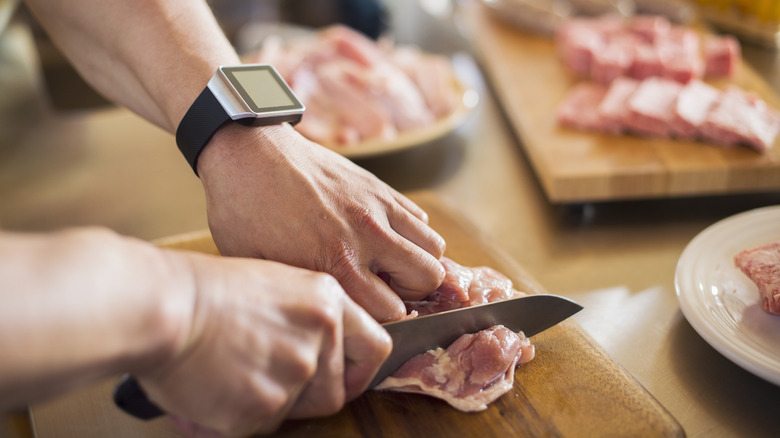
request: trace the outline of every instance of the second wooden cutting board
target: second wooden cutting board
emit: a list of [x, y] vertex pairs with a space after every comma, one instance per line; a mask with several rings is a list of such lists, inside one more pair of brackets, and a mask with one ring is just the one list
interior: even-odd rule
[[[483, 411], [476, 413], [461, 413], [440, 400], [420, 395], [370, 391], [348, 405], [338, 414], [327, 418], [285, 422], [275, 437], [452, 437], [457, 436], [506, 437], [542, 436], [561, 437], [588, 436], [641, 436], [674, 437], [685, 436], [681, 426], [638, 382], [605, 354], [571, 319], [531, 338], [537, 349], [536, 359], [516, 369], [514, 388]], [[125, 415], [112, 404], [111, 392], [116, 381], [112, 380], [44, 405], [34, 406], [31, 410], [32, 422], [37, 438], [158, 437], [179, 436], [165, 419], [144, 422]], [[431, 224], [448, 242], [447, 256], [466, 266], [490, 266], [508, 275], [518, 289], [534, 293], [545, 291], [528, 273], [483, 238], [475, 227], [460, 217], [456, 212], [429, 193], [418, 193], [410, 197], [428, 212]], [[206, 232], [176, 237], [158, 243], [163, 246], [216, 254], [216, 249], [210, 235]]]
[[[772, 191], [780, 188], [780, 138], [776, 139], [774, 147], [762, 154], [744, 147], [726, 148], [701, 142], [643, 138], [629, 135], [614, 136], [574, 131], [559, 127], [556, 120], [556, 109], [576, 82], [565, 70], [556, 53], [552, 39], [523, 33], [494, 16], [480, 2], [472, 1], [462, 5], [459, 16], [511, 124], [521, 143], [549, 200], [558, 203], [570, 203]], [[759, 75], [741, 61], [733, 80], [713, 83], [721, 89], [732, 83], [758, 95], [774, 108], [780, 108], [780, 99]]]

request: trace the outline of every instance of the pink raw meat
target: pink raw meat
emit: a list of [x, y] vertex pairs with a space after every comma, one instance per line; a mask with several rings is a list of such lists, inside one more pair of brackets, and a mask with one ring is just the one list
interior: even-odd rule
[[699, 78], [704, 74], [704, 64], [700, 52], [700, 41], [698, 33], [690, 29], [681, 27], [675, 27], [662, 38], [656, 42], [663, 64], [663, 76], [677, 81], [683, 83], [687, 83], [694, 79]]
[[684, 139], [694, 139], [699, 136], [702, 123], [704, 122], [710, 109], [719, 98], [720, 92], [715, 88], [699, 80], [695, 80], [683, 87], [678, 96], [675, 108], [675, 113], [671, 123], [671, 128], [672, 132], [676, 137]]
[[634, 60], [635, 48], [639, 42], [637, 38], [630, 34], [625, 34], [612, 38], [607, 45], [594, 53], [592, 60], [590, 76], [594, 81], [608, 84], [616, 78], [627, 75], [630, 71]]
[[607, 91], [607, 86], [601, 84], [589, 82], [584, 82], [575, 86], [568, 95], [563, 103], [558, 107], [557, 116], [558, 123], [565, 127], [582, 130], [588, 130], [599, 131], [603, 130], [605, 126], [598, 111], [599, 106]]
[[646, 42], [653, 43], [659, 39], [665, 37], [672, 28], [671, 22], [666, 17], [659, 15], [637, 15], [630, 20], [626, 26], [628, 30], [639, 36]]
[[714, 104], [702, 126], [701, 131], [704, 138], [715, 143], [727, 146], [732, 146], [743, 144], [750, 146], [761, 152], [772, 146], [780, 129], [780, 115], [774, 110], [768, 107], [764, 101], [732, 85], [722, 93], [720, 99]]
[[670, 136], [670, 123], [673, 116], [677, 97], [682, 87], [678, 82], [668, 79], [653, 77], [642, 82], [630, 98], [628, 103], [630, 115], [625, 121], [626, 125], [631, 131], [641, 135], [664, 138]]
[[410, 47], [397, 47], [390, 43], [374, 42], [359, 32], [342, 25], [333, 25], [318, 31], [310, 38], [293, 38], [283, 44], [281, 38], [272, 36], [265, 39], [262, 46], [249, 60], [253, 62], [272, 63], [307, 107], [307, 111], [297, 129], [311, 140], [329, 145], [350, 145], [370, 140], [379, 141], [390, 141], [398, 137], [399, 133], [425, 128], [446, 117], [457, 109], [461, 93], [448, 60], [442, 56], [425, 54], [418, 49]]
[[629, 116], [629, 107], [628, 103], [631, 97], [639, 86], [640, 82], [630, 78], [623, 77], [614, 80], [598, 108], [598, 113], [602, 121], [603, 131], [617, 134], [622, 132], [625, 128], [626, 121]]
[[594, 53], [602, 49], [604, 45], [601, 30], [596, 28], [590, 21], [586, 20], [573, 19], [565, 23], [561, 26], [556, 34], [556, 45], [560, 57], [565, 66], [576, 76], [581, 77], [589, 77], [591, 70], [591, 66]]
[[758, 289], [763, 310], [773, 314], [780, 315], [780, 240], [754, 248], [741, 251], [734, 258], [735, 265], [754, 282]]
[[444, 256], [441, 260], [446, 272], [445, 278], [439, 288], [421, 301], [405, 301], [407, 313], [421, 316], [459, 308], [472, 306], [519, 297], [525, 294], [514, 289], [511, 280], [494, 269], [487, 267], [464, 267], [449, 259]]
[[688, 26], [672, 24], [666, 17], [659, 15], [639, 15], [631, 18], [622, 18], [614, 16], [572, 19], [560, 26], [556, 33], [556, 48], [565, 67], [577, 77], [588, 78], [598, 82], [607, 83], [622, 75], [643, 79], [653, 76], [661, 76], [685, 83], [703, 76], [732, 76], [741, 55], [739, 42], [731, 36], [709, 36], [702, 45], [698, 31]]
[[714, 77], [725, 76], [732, 76], [736, 69], [741, 53], [739, 42], [733, 36], [727, 35], [719, 36], [709, 35], [704, 42], [704, 53], [705, 75]]
[[638, 79], [643, 79], [654, 76], [662, 76], [664, 72], [664, 65], [662, 61], [661, 53], [657, 45], [646, 43], [636, 45], [633, 62], [629, 71], [629, 76]]
[[375, 389], [416, 393], [420, 393], [442, 399], [457, 409], [467, 412], [485, 410], [487, 406], [513, 387], [515, 367], [533, 359], [535, 353], [533, 345], [522, 333], [515, 333], [503, 326], [499, 325], [475, 334], [464, 334], [446, 349], [439, 348], [416, 356], [409, 360], [392, 375], [381, 382]]

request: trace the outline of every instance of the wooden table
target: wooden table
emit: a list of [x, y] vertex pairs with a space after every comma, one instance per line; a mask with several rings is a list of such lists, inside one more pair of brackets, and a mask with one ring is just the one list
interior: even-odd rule
[[[618, 364], [630, 372], [676, 419], [691, 437], [770, 436], [777, 432], [775, 415], [780, 409], [780, 388], [757, 378], [720, 355], [697, 334], [680, 313], [674, 289], [674, 271], [681, 252], [696, 234], [719, 219], [753, 208], [780, 203], [779, 193], [600, 203], [574, 206], [549, 203], [516, 137], [479, 69], [464, 56], [458, 68], [481, 95], [480, 104], [463, 126], [450, 136], [425, 146], [381, 158], [363, 160], [358, 163], [404, 193], [427, 192], [450, 205], [550, 291], [572, 297], [587, 308], [574, 318]], [[0, 131], [0, 223], [6, 229], [42, 231], [68, 226], [98, 224], [148, 240], [206, 228], [204, 202], [199, 183], [177, 152], [172, 137], [122, 109], [107, 108], [75, 112], [51, 111], [36, 78], [24, 80], [31, 69], [29, 36], [20, 31], [3, 37], [3, 42], [17, 48], [17, 59], [2, 61], [19, 66], [14, 93], [0, 95], [3, 127]], [[463, 51], [467, 44], [449, 20], [422, 11], [415, 0], [394, 2], [394, 20], [402, 26], [404, 38], [445, 54]], [[766, 78], [777, 78], [780, 61], [773, 53], [747, 48], [746, 57]], [[25, 437], [32, 433], [21, 416], [9, 416], [0, 429], [0, 436]], [[68, 423], [67, 410], [47, 421]], [[89, 403], [68, 407], [82, 416]]]

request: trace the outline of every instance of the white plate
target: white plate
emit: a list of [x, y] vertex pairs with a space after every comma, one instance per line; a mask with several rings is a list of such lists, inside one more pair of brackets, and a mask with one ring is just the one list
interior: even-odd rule
[[[453, 77], [454, 87], [460, 96], [458, 105], [450, 114], [439, 119], [430, 125], [418, 129], [400, 132], [391, 139], [383, 140], [366, 140], [355, 144], [345, 145], [320, 143], [324, 146], [350, 159], [366, 158], [391, 153], [418, 146], [423, 145], [448, 134], [457, 128], [465, 120], [467, 115], [475, 108], [479, 100], [479, 95], [477, 91], [463, 84], [458, 78]], [[237, 39], [237, 46], [240, 53], [251, 54], [256, 51], [264, 39], [271, 35], [279, 36], [283, 41], [289, 42], [300, 39], [308, 39], [314, 37], [314, 29], [283, 23], [268, 23], [260, 22], [247, 24], [239, 31]]]
[[780, 386], [780, 316], [772, 315], [762, 310], [758, 291], [753, 282], [734, 265], [733, 258], [738, 252], [780, 239], [780, 205], [752, 210], [722, 220], [705, 229], [690, 242], [683, 252], [678, 262], [675, 279], [678, 300], [683, 314], [695, 330], [714, 348], [733, 362], [752, 373]]

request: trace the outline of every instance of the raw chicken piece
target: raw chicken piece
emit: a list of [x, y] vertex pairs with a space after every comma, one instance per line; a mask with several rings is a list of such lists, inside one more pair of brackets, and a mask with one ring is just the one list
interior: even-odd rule
[[778, 241], [750, 249], [744, 250], [737, 254], [734, 259], [735, 265], [757, 285], [760, 296], [761, 304], [764, 311], [774, 314], [780, 315], [780, 241]]
[[[511, 389], [514, 381], [514, 371], [517, 365], [533, 360], [535, 350], [530, 341], [522, 333], [515, 333], [505, 327], [498, 325], [474, 334], [464, 334], [446, 349], [440, 348], [416, 356], [405, 363], [391, 376], [382, 381], [375, 389], [380, 389], [427, 394], [444, 400], [461, 411], [476, 411], [485, 409], [487, 405]], [[406, 302], [409, 317], [413, 317], [519, 297], [526, 294], [513, 289], [511, 280], [492, 268], [462, 266], [444, 256], [441, 260], [447, 274], [441, 286], [422, 301]]]
[[405, 46], [390, 51], [390, 56], [393, 56], [394, 62], [410, 77], [422, 94], [427, 106], [437, 118], [443, 117], [453, 112], [458, 104], [460, 96], [452, 92], [452, 84], [453, 80], [452, 69], [448, 60], [442, 56], [425, 54], [415, 47]]
[[487, 267], [464, 267], [449, 259], [444, 257], [440, 260], [445, 268], [446, 274], [441, 286], [422, 301], [405, 301], [408, 313], [421, 316], [429, 314], [524, 296], [525, 294], [514, 289], [511, 280], [494, 269]]
[[349, 145], [368, 140], [392, 141], [400, 132], [423, 128], [450, 114], [457, 109], [460, 92], [448, 61], [443, 57], [423, 54], [420, 50], [376, 43], [358, 32], [341, 25], [333, 25], [318, 32], [312, 37], [293, 40], [284, 46], [279, 38], [269, 37], [250, 61], [273, 64], [306, 106], [307, 112], [296, 128], [311, 140], [329, 145]]
[[363, 84], [358, 83], [346, 72], [351, 68], [343, 63], [333, 62], [322, 66], [318, 71], [319, 81], [322, 85], [322, 90], [328, 97], [330, 110], [337, 114], [346, 127], [354, 129], [360, 138], [372, 138], [389, 139], [394, 137], [396, 130], [391, 118]]
[[515, 333], [503, 326], [499, 325], [475, 334], [467, 334], [460, 337], [446, 349], [439, 348], [416, 356], [409, 360], [392, 375], [381, 382], [375, 389], [417, 393], [421, 393], [442, 399], [457, 409], [467, 412], [485, 410], [487, 406], [513, 387], [515, 367], [533, 359], [535, 352], [533, 345], [522, 333]]

